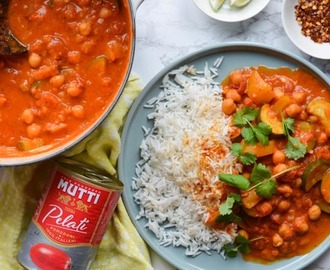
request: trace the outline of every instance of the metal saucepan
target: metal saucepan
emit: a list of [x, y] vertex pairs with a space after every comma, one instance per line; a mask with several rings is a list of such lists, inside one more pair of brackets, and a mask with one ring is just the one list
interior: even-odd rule
[[[129, 5], [130, 19], [132, 27], [132, 39], [131, 50], [129, 58], [129, 63], [127, 67], [126, 74], [123, 79], [121, 83], [120, 88], [116, 90], [116, 96], [113, 101], [107, 107], [99, 118], [91, 125], [84, 130], [79, 136], [75, 136], [66, 143], [42, 152], [34, 151], [36, 152], [25, 156], [11, 157], [0, 157], [0, 166], [12, 166], [29, 164], [40, 161], [48, 159], [56, 156], [71, 148], [79, 142], [86, 137], [100, 125], [102, 121], [106, 118], [116, 104], [124, 89], [129, 77], [132, 65], [135, 47], [135, 15], [137, 10], [139, 6], [144, 0], [118, 0], [125, 3]], [[23, 44], [18, 41], [19, 37], [18, 36], [16, 40], [9, 29], [7, 33], [11, 37], [9, 41], [18, 44], [19, 52], [24, 52], [29, 49], [29, 44]], [[10, 0], [0, 0], [0, 16], [6, 16], [6, 9], [2, 8]], [[2, 57], [11, 57], [10, 52], [6, 54], [2, 54]], [[21, 57], [27, 57], [24, 53]], [[5, 28], [7, 25], [5, 23]]]

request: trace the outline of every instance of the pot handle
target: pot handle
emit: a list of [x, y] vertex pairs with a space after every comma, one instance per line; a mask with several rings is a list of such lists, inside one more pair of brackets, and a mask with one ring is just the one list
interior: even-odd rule
[[144, 0], [131, 0], [132, 8], [132, 9], [134, 13], [135, 15], [137, 11], [137, 10], [140, 5]]

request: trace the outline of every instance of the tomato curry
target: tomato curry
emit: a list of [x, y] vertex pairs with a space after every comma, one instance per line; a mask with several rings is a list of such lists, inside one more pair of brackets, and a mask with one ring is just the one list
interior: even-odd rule
[[[237, 192], [241, 198], [240, 204], [234, 210], [235, 214], [241, 218], [236, 222], [238, 226], [238, 234], [249, 240], [250, 253], [244, 255], [246, 259], [264, 263], [307, 253], [323, 241], [330, 233], [330, 151], [329, 147], [330, 125], [330, 87], [316, 77], [301, 69], [275, 68], [260, 67], [243, 68], [232, 71], [222, 83], [223, 93], [223, 112], [230, 116], [232, 120], [230, 136], [233, 143], [231, 150], [236, 152], [237, 157], [243, 165], [242, 170], [236, 180], [253, 182], [254, 188], [238, 188]], [[211, 226], [222, 228], [216, 221], [212, 208], [210, 217], [205, 223]], [[226, 179], [226, 175], [218, 177]]]
[[8, 14], [9, 26], [18, 39], [29, 47], [28, 53], [15, 57], [0, 58], [0, 76], [1, 80], [0, 99], [0, 157], [15, 157], [24, 156], [61, 146], [72, 140], [87, 129], [100, 118], [115, 100], [128, 72], [132, 50], [133, 32], [129, 5], [127, 1], [107, 0], [100, 1], [94, 0], [77, 0], [73, 1], [59, 0], [41, 0], [27, 1], [11, 0]]

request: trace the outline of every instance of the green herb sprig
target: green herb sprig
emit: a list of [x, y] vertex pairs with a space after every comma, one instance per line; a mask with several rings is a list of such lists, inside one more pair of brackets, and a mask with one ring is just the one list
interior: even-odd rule
[[241, 143], [233, 143], [231, 146], [231, 152], [232, 152], [234, 156], [238, 157], [242, 164], [247, 165], [251, 165], [255, 163], [257, 159], [256, 155], [252, 153], [249, 152], [243, 153], [243, 147]]
[[285, 154], [289, 159], [293, 159], [296, 160], [304, 157], [307, 151], [307, 147], [301, 143], [301, 141], [296, 137], [292, 137], [291, 135], [294, 131], [294, 119], [290, 118], [285, 118], [287, 119], [282, 118], [283, 129], [284, 131], [284, 135], [287, 136], [288, 141], [285, 150]]
[[269, 136], [272, 131], [271, 127], [266, 123], [260, 122], [256, 125], [251, 124], [259, 115], [259, 110], [249, 107], [244, 107], [242, 110], [234, 114], [233, 119], [233, 123], [235, 126], [242, 127], [242, 133], [241, 131], [242, 136], [247, 144], [255, 145], [258, 141], [263, 145], [268, 145], [269, 141]]
[[290, 171], [295, 169], [300, 166], [294, 166], [280, 172], [272, 176], [270, 169], [264, 165], [259, 163], [260, 164], [255, 164], [250, 175], [249, 179], [241, 175], [225, 174], [219, 174], [219, 180], [231, 186], [240, 189], [249, 191], [255, 188], [257, 195], [263, 198], [268, 198], [275, 194], [276, 192], [277, 183], [275, 179], [279, 176]]
[[238, 234], [235, 239], [235, 242], [232, 244], [228, 244], [224, 245], [222, 250], [224, 251], [225, 256], [232, 258], [236, 257], [238, 253], [239, 252], [241, 252], [243, 254], [249, 254], [250, 252], [249, 243], [262, 239], [263, 237], [254, 238], [250, 240], [245, 237], [242, 235]]

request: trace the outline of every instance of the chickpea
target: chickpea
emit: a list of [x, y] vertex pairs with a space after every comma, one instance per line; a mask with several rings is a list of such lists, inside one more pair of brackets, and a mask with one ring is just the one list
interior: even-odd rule
[[319, 206], [318, 205], [314, 205], [310, 207], [308, 211], [308, 215], [310, 219], [314, 221], [315, 220], [319, 219], [321, 215], [321, 210]]
[[65, 79], [63, 74], [59, 74], [61, 75], [56, 75], [51, 78], [50, 81], [51, 84], [57, 87], [59, 87], [63, 85]]
[[274, 87], [273, 92], [276, 100], [277, 100], [284, 95], [284, 92], [282, 88], [280, 87]]
[[278, 163], [273, 169], [273, 174], [277, 174], [281, 172], [282, 172], [288, 168], [288, 165], [287, 165], [283, 163]]
[[110, 16], [111, 14], [110, 10], [108, 8], [102, 7], [99, 14], [99, 17], [104, 19]]
[[293, 93], [293, 97], [298, 104], [300, 104], [304, 103], [307, 97], [307, 93], [306, 92], [298, 91], [300, 92], [295, 92]]
[[79, 26], [79, 33], [84, 36], [88, 36], [92, 31], [92, 27], [90, 22], [82, 22]]
[[42, 61], [42, 57], [39, 54], [35, 53], [31, 53], [29, 56], [28, 61], [30, 65], [32, 68], [36, 68], [40, 66]]
[[246, 107], [247, 106], [251, 107], [254, 103], [252, 99], [248, 97], [246, 97], [243, 99], [243, 103]]
[[277, 224], [281, 224], [283, 222], [282, 217], [282, 215], [280, 213], [276, 212], [275, 213], [273, 212], [270, 216], [271, 221]]
[[320, 144], [324, 144], [328, 141], [328, 137], [326, 133], [324, 132], [320, 132], [322, 133], [319, 133], [316, 137], [317, 142]]
[[292, 103], [294, 104], [290, 104], [285, 110], [285, 111], [289, 117], [293, 117], [294, 118], [298, 116], [303, 110], [298, 104]]
[[297, 178], [295, 183], [295, 187], [298, 188], [300, 188], [302, 184], [302, 179], [301, 178]]
[[32, 110], [30, 109], [25, 109], [22, 114], [21, 116], [21, 120], [27, 124], [32, 124], [34, 120], [34, 114]]
[[246, 231], [241, 229], [241, 231], [240, 229], [237, 233], [247, 239], [249, 239], [249, 235]]
[[288, 209], [289, 211], [289, 209], [291, 205], [290, 201], [286, 200], [281, 200], [278, 205], [277, 208], [280, 212], [286, 212]]
[[82, 92], [83, 89], [79, 85], [77, 81], [72, 81], [69, 84], [68, 88], [67, 86], [67, 92], [70, 96], [75, 97], [79, 96]]
[[287, 223], [284, 223], [280, 225], [278, 233], [279, 233], [279, 234], [283, 239], [284, 240], [289, 240], [293, 238], [295, 234], [293, 230]]
[[309, 121], [313, 123], [315, 123], [319, 121], [318, 117], [314, 115], [310, 115], [308, 118], [308, 122]]
[[224, 99], [222, 103], [222, 109], [225, 114], [229, 115], [235, 112], [236, 110], [236, 105], [232, 99]]
[[85, 111], [83, 106], [81, 105], [76, 105], [72, 107], [72, 112], [73, 116], [79, 119], [80, 119], [84, 118], [85, 114]]
[[283, 151], [279, 150], [275, 150], [275, 152], [273, 154], [272, 159], [274, 164], [284, 163], [285, 161], [286, 156], [285, 155]]
[[226, 97], [226, 98], [231, 99], [235, 102], [237, 103], [241, 102], [241, 98], [242, 99], [240, 94], [238, 94], [237, 90], [233, 89], [231, 89], [227, 92]]
[[274, 234], [272, 239], [273, 245], [274, 247], [278, 247], [284, 244], [282, 243], [284, 242], [282, 237], [278, 234], [276, 234], [278, 233]]
[[35, 123], [33, 123], [27, 127], [27, 133], [29, 138], [34, 139], [32, 138], [36, 138], [40, 135], [41, 131], [41, 126]]
[[308, 118], [308, 113], [307, 112], [303, 110], [300, 114], [299, 117], [300, 120], [307, 120]]
[[231, 72], [229, 76], [230, 80], [233, 84], [238, 85], [245, 80], [245, 79], [241, 72], [239, 71], [235, 71]]
[[280, 184], [277, 188], [277, 191], [285, 197], [287, 198], [291, 196], [293, 192], [293, 190], [289, 185], [285, 184], [281, 185]]
[[256, 207], [257, 212], [263, 217], [263, 216], [267, 216], [267, 215], [271, 214], [271, 213], [273, 209], [272, 205], [268, 202], [263, 202], [259, 204]]
[[294, 222], [294, 226], [296, 231], [301, 234], [302, 234], [306, 233], [309, 229], [309, 227], [305, 217], [297, 217]]
[[67, 57], [70, 64], [78, 64], [80, 61], [81, 57], [81, 53], [78, 51], [70, 51], [67, 53]]

